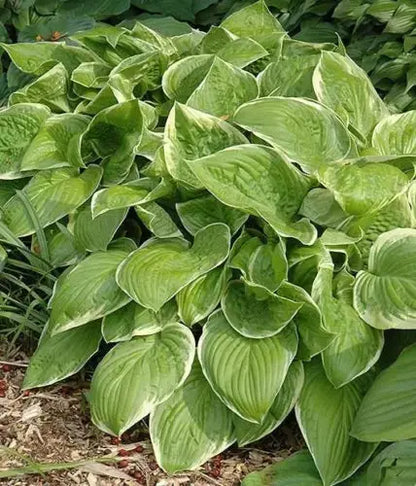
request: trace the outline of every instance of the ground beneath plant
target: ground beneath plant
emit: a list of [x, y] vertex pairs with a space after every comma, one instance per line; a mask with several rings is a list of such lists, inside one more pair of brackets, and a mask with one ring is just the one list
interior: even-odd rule
[[[119, 445], [109, 436], [101, 432], [90, 423], [85, 393], [88, 389], [88, 383], [81, 374], [64, 383], [28, 392], [22, 392], [21, 387], [28, 358], [18, 347], [6, 355], [5, 348], [0, 345], [0, 476], [13, 471], [19, 475], [0, 479], [0, 483], [10, 486], [64, 486], [68, 485], [103, 486], [133, 485], [160, 486], [213, 485], [230, 486], [239, 485], [243, 477], [252, 471], [261, 469], [273, 462], [281, 460], [302, 447], [302, 438], [291, 420], [266, 439], [244, 448], [233, 447], [204, 465], [197, 471], [169, 476], [158, 467], [155, 461], [145, 421], [141, 422], [132, 432], [123, 436]], [[22, 466], [32, 474], [20, 475]], [[40, 474], [33, 474], [37, 470]]]

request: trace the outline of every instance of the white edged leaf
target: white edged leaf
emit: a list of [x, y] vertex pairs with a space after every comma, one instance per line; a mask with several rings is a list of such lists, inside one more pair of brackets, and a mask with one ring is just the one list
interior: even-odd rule
[[184, 382], [191, 370], [195, 354], [195, 344], [193, 336], [190, 330], [181, 324], [169, 324], [160, 333], [147, 336], [134, 337], [131, 341], [118, 343], [104, 358], [97, 367], [93, 376], [89, 398], [91, 406], [91, 416], [95, 425], [102, 430], [113, 435], [119, 436], [133, 425], [150, 413], [155, 406], [167, 400]]
[[120, 287], [134, 300], [143, 306], [158, 311], [161, 306], [194, 280], [220, 265], [227, 257], [229, 252], [230, 238], [229, 228], [220, 222], [208, 226], [198, 232], [191, 248], [187, 241], [181, 238], [161, 239], [151, 241], [131, 254], [120, 266], [117, 272], [117, 281]]
[[231, 411], [222, 403], [213, 391], [203, 374], [198, 360], [195, 360], [190, 374], [184, 384], [166, 401], [159, 405], [150, 414], [150, 433], [157, 462], [166, 471], [171, 474], [178, 471], [195, 469], [201, 465], [213, 456], [219, 454], [234, 442], [234, 437]]
[[224, 403], [235, 413], [245, 420], [255, 423], [261, 423], [270, 409], [284, 381], [289, 367], [296, 354], [297, 344], [297, 336], [294, 326], [289, 326], [280, 333], [272, 337], [260, 339], [251, 339], [243, 336], [232, 328], [220, 310], [211, 315], [203, 329], [203, 333], [198, 345], [198, 354], [204, 374], [215, 392]]

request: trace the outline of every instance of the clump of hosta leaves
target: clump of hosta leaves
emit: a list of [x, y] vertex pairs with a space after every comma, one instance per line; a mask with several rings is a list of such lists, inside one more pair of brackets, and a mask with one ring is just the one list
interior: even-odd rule
[[391, 115], [364, 72], [346, 55], [341, 45], [305, 43], [291, 39], [261, 1], [237, 12], [206, 34], [191, 30], [168, 37], [137, 22], [132, 29], [103, 25], [71, 37], [71, 42], [3, 45], [16, 68], [35, 77], [33, 82], [11, 95], [8, 108], [0, 112], [0, 172], [3, 190], [2, 221], [14, 237], [30, 243], [57, 279], [49, 304], [50, 318], [26, 374], [24, 388], [45, 386], [74, 374], [98, 351], [102, 340], [112, 345], [94, 372], [89, 397], [92, 421], [102, 430], [118, 436], [150, 414], [150, 433], [158, 463], [169, 473], [195, 468], [235, 442], [242, 446], [256, 441], [276, 429], [293, 408], [311, 455], [300, 457], [325, 486], [344, 482], [371, 458], [379, 443], [416, 437], [416, 347], [402, 348], [416, 340], [416, 247], [414, 175], [416, 112]]

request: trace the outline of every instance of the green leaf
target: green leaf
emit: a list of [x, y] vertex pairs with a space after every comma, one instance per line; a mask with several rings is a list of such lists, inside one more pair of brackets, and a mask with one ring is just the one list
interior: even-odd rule
[[255, 3], [239, 10], [235, 12], [224, 20], [221, 24], [221, 27], [240, 37], [249, 37], [264, 45], [270, 35], [278, 33], [284, 33], [284, 29], [273, 15], [272, 15], [263, 1], [259, 1]]
[[36, 351], [31, 358], [24, 378], [23, 389], [27, 389], [50, 385], [56, 382], [64, 379], [78, 372], [90, 358], [94, 354], [98, 351], [100, 340], [101, 342], [101, 331], [99, 322], [94, 322], [85, 326], [63, 332], [53, 336], [47, 331], [41, 340]]
[[295, 221], [295, 216], [305, 195], [311, 186], [311, 182], [299, 171], [292, 165], [288, 163], [274, 150], [268, 147], [259, 145], [241, 145], [222, 150], [212, 155], [193, 161], [188, 164], [203, 185], [218, 199], [225, 204], [263, 218], [281, 236], [292, 237], [298, 239], [306, 245], [312, 244], [316, 238], [316, 229], [306, 220]]
[[286, 258], [284, 245], [281, 241], [277, 243], [270, 241], [268, 243], [257, 247], [250, 256], [248, 263], [246, 276], [249, 281], [259, 286], [266, 288], [271, 292], [275, 292], [280, 286], [283, 281], [287, 279], [288, 265]]
[[134, 148], [140, 139], [143, 128], [143, 117], [137, 100], [133, 100], [118, 104], [102, 110], [94, 117], [83, 136], [83, 144], [91, 144], [98, 156], [103, 158], [104, 176], [104, 184], [109, 185], [118, 183], [124, 180], [127, 176], [134, 161]]
[[341, 298], [335, 298], [332, 293], [333, 275], [333, 264], [321, 265], [313, 285], [312, 296], [321, 308], [325, 327], [335, 335], [329, 346], [322, 351], [322, 362], [329, 381], [338, 388], [352, 381], [369, 370], [379, 359], [384, 343], [383, 333], [367, 325], [359, 316], [352, 306], [352, 299], [347, 294]]
[[261, 423], [269, 411], [285, 379], [290, 364], [295, 356], [297, 345], [297, 337], [294, 327], [289, 326], [280, 333], [272, 337], [260, 339], [252, 339], [242, 336], [229, 325], [221, 311], [213, 313], [203, 329], [203, 334], [199, 342], [198, 353], [204, 374], [215, 392], [224, 403], [235, 413], [245, 420], [256, 423]]
[[281, 332], [293, 319], [302, 304], [290, 300], [270, 292], [265, 293], [259, 298], [256, 292], [256, 287], [242, 281], [235, 280], [229, 284], [227, 291], [222, 299], [221, 306], [227, 320], [234, 329], [243, 336], [250, 338], [255, 338], [259, 339], [273, 336]]
[[[102, 175], [102, 169], [97, 166], [91, 165], [79, 175], [77, 170], [64, 168], [48, 171], [43, 171], [35, 175], [23, 190], [34, 211], [41, 226], [45, 227], [57, 221], [74, 210], [85, 202], [91, 195], [97, 187]], [[3, 219], [11, 231], [17, 236], [25, 236], [35, 233], [35, 226], [19, 196], [14, 196], [4, 205]]]
[[238, 39], [235, 39], [220, 48], [216, 53], [217, 56], [223, 60], [239, 68], [243, 68], [260, 59], [268, 55], [267, 50], [262, 47], [259, 43], [249, 38], [242, 38]]
[[396, 228], [380, 235], [370, 250], [368, 266], [368, 270], [363, 270], [358, 273], [354, 291], [354, 306], [364, 321], [375, 328], [382, 329], [396, 328], [401, 329], [416, 329], [416, 307], [414, 297], [416, 286], [416, 271], [412, 263], [416, 255], [416, 230]]
[[416, 473], [416, 441], [409, 440], [394, 443], [388, 446], [377, 455], [373, 459], [369, 465], [367, 470], [361, 479], [363, 486], [371, 486], [377, 484], [381, 486], [396, 486], [400, 481], [400, 486], [412, 486], [414, 482], [414, 478]]
[[416, 142], [413, 135], [416, 127], [416, 111], [410, 111], [406, 113], [391, 115], [386, 117], [377, 124], [372, 135], [372, 145], [380, 155], [390, 156], [411, 155], [416, 155]]
[[379, 235], [387, 231], [397, 228], [408, 228], [412, 226], [412, 212], [406, 196], [402, 195], [397, 198], [390, 204], [375, 214], [365, 215], [350, 219], [344, 226], [344, 231], [353, 236], [360, 236], [363, 238], [356, 244], [361, 253], [363, 261], [367, 262], [369, 255], [370, 249], [373, 244]]
[[160, 332], [167, 325], [177, 322], [177, 309], [174, 299], [168, 302], [157, 312], [145, 308], [134, 302], [132, 302], [110, 314], [106, 315], [103, 319], [102, 324], [102, 333], [106, 342], [112, 342], [127, 341], [136, 336], [142, 336], [149, 335]]
[[[172, 474], [178, 471], [195, 469], [215, 455], [220, 453], [234, 442], [233, 426], [231, 418], [232, 414], [218, 398], [203, 375], [199, 362], [195, 360], [190, 374], [184, 384], [165, 402], [159, 405], [150, 414], [150, 434], [157, 462], [167, 473]], [[178, 443], [183, 445], [177, 448]]]
[[23, 88], [11, 94], [9, 101], [9, 105], [14, 105], [20, 103], [41, 103], [47, 106], [52, 110], [58, 112], [69, 112], [71, 109], [68, 100], [68, 74], [63, 64], [59, 63], [34, 81]]
[[385, 105], [377, 93], [366, 73], [349, 58], [334, 52], [322, 51], [321, 59], [316, 68], [313, 77], [313, 85], [318, 100], [333, 110], [343, 119], [346, 124], [350, 125], [364, 137], [368, 137], [377, 123], [389, 114]]
[[203, 80], [187, 100], [187, 105], [215, 116], [222, 117], [226, 117], [231, 116], [240, 105], [258, 96], [258, 87], [255, 79], [253, 75], [217, 57], [216, 56], [206, 76]]
[[[73, 236], [66, 227], [58, 223], [55, 225], [51, 226], [44, 231], [47, 242], [47, 244], [49, 255], [49, 262], [54, 268], [63, 266], [67, 266], [75, 263], [84, 255], [81, 251], [75, 247], [75, 241]], [[32, 252], [38, 247], [38, 240], [33, 236], [32, 243]]]
[[148, 229], [152, 233], [158, 238], [167, 238], [182, 237], [183, 235], [167, 211], [161, 206], [155, 202], [150, 202], [139, 206], [135, 206], [136, 213], [141, 221]]
[[75, 165], [77, 163], [73, 159], [72, 150], [80, 144], [80, 137], [88, 125], [89, 118], [78, 114], [68, 113], [66, 114], [54, 115], [47, 119], [41, 127], [37, 134], [33, 139], [25, 153], [21, 162], [21, 170], [44, 170]]
[[320, 362], [316, 359], [305, 367], [305, 383], [296, 407], [296, 418], [323, 482], [324, 486], [336, 484], [350, 477], [373, 453], [377, 445], [360, 442], [349, 435], [353, 420], [363, 397], [370, 384], [371, 380], [367, 374], [336, 390], [326, 377]]
[[225, 206], [213, 196], [209, 195], [176, 204], [176, 210], [183, 225], [188, 232], [193, 235], [198, 231], [209, 224], [221, 222], [229, 226], [232, 235], [234, 235], [246, 221], [248, 217], [247, 214], [229, 206]]
[[242, 482], [242, 486], [266, 486], [270, 485], [277, 486], [322, 486], [322, 481], [317, 471], [312, 458], [308, 451], [302, 450], [281, 461], [275, 463], [259, 472], [254, 472], [248, 475]]
[[94, 193], [91, 204], [93, 219], [109, 211], [126, 208], [147, 203], [159, 198], [167, 195], [170, 191], [170, 185], [162, 180], [151, 178], [144, 178], [102, 189]]
[[303, 200], [299, 213], [318, 225], [325, 227], [335, 228], [348, 218], [348, 217], [336, 201], [333, 194], [328, 189], [320, 188], [315, 188], [310, 191]]
[[299, 361], [295, 361], [290, 366], [282, 386], [274, 401], [272, 406], [261, 424], [256, 424], [246, 421], [235, 415], [233, 417], [235, 432], [239, 447], [243, 447], [264, 437], [277, 428], [285, 419], [294, 407], [299, 397], [303, 385], [304, 377], [303, 364]]
[[162, 84], [163, 90], [168, 97], [181, 103], [185, 103], [191, 95], [204, 79], [208, 72], [214, 60], [214, 56], [210, 54], [204, 54], [200, 55], [188, 56], [178, 61], [170, 66], [163, 75]]
[[68, 15], [70, 14], [75, 16], [82, 15], [89, 15], [96, 19], [103, 19], [120, 14], [128, 9], [130, 5], [129, 0], [90, 0], [87, 4], [82, 0], [72, 0], [69, 4], [66, 2], [61, 2], [59, 7], [58, 12], [64, 15]]
[[230, 233], [228, 227], [221, 223], [210, 225], [199, 231], [195, 236], [193, 246], [189, 248], [189, 244], [185, 239], [177, 238], [155, 240], [151, 241], [131, 254], [120, 267], [117, 273], [117, 281], [121, 288], [134, 300], [143, 306], [158, 311], [161, 306], [194, 280], [220, 265], [228, 257], [230, 241]]
[[89, 398], [91, 406], [91, 414], [94, 424], [103, 431], [118, 436], [151, 412], [155, 406], [167, 400], [184, 382], [190, 373], [195, 353], [195, 344], [193, 336], [190, 330], [179, 324], [169, 324], [160, 333], [147, 336], [135, 337], [130, 341], [117, 344], [104, 358], [98, 366], [93, 376]]
[[[249, 130], [262, 139], [271, 144], [288, 157], [291, 161], [299, 163], [304, 171], [311, 173], [315, 172], [323, 165], [347, 157], [351, 149], [351, 140], [346, 128], [332, 111], [314, 101], [300, 98], [270, 97], [252, 101], [240, 107], [234, 115], [233, 121], [245, 129]], [[297, 143], [302, 138], [302, 144]], [[304, 120], [308, 120], [307, 125]]]
[[131, 300], [117, 285], [115, 275], [117, 267], [127, 256], [128, 252], [114, 249], [103, 252], [93, 253], [78, 264], [68, 273], [62, 275], [55, 286], [53, 295], [50, 304], [50, 332], [54, 335], [64, 331], [84, 325], [91, 321], [98, 319], [124, 306]]
[[311, 297], [304, 289], [289, 282], [283, 282], [279, 289], [279, 295], [293, 301], [301, 303], [302, 305], [295, 316], [293, 320], [296, 325], [299, 335], [298, 359], [310, 360], [314, 356], [322, 352], [330, 343], [334, 339], [334, 335], [326, 329], [319, 308]]
[[127, 214], [127, 209], [118, 209], [107, 212], [93, 219], [91, 212], [91, 206], [87, 205], [78, 211], [74, 218], [73, 225], [73, 232], [76, 244], [78, 248], [91, 252], [98, 251], [105, 251], [108, 245], [113, 239], [115, 234], [125, 218]]
[[74, 83], [87, 88], [103, 88], [107, 82], [111, 69], [108, 65], [102, 62], [86, 62], [80, 64], [72, 73], [71, 77], [71, 81]]
[[416, 346], [412, 345], [406, 348], [389, 368], [381, 372], [364, 398], [356, 415], [351, 432], [353, 436], [367, 442], [390, 441], [409, 439], [415, 437], [416, 431], [416, 390], [414, 385], [416, 377]]
[[23, 72], [39, 76], [45, 73], [58, 63], [62, 63], [68, 72], [71, 72], [83, 62], [96, 61], [96, 57], [93, 53], [83, 48], [75, 46], [70, 46], [60, 42], [32, 42], [24, 43], [23, 42], [12, 44], [0, 44], [10, 57], [14, 64]]
[[230, 271], [226, 267], [218, 267], [203, 275], [192, 282], [184, 288], [176, 295], [176, 299], [178, 306], [178, 311], [181, 321], [187, 325], [190, 326], [205, 319], [218, 305], [225, 291], [228, 281], [231, 276]]
[[123, 60], [111, 71], [108, 83], [119, 103], [135, 99], [139, 93], [143, 94], [147, 91], [156, 89], [161, 86], [162, 80], [162, 76], [168, 65], [168, 59], [166, 55], [160, 51], [151, 51], [129, 57]]
[[[392, 202], [397, 197], [406, 192], [409, 182], [408, 177], [399, 169], [391, 165], [380, 163], [367, 164], [363, 165], [359, 164], [346, 164], [340, 165], [334, 165], [323, 168], [319, 171], [319, 178], [322, 184], [333, 193], [335, 199], [344, 211], [348, 214], [357, 216], [375, 213]], [[371, 192], [367, 189], [372, 186]]]
[[235, 128], [225, 121], [176, 102], [170, 113], [166, 124], [164, 136], [164, 152], [167, 168], [172, 177], [193, 187], [200, 188], [200, 183], [186, 164], [186, 160], [194, 160], [214, 153], [229, 146], [248, 143], [247, 139]]
[[279, 61], [268, 64], [264, 71], [263, 70], [258, 77], [261, 96], [277, 96], [315, 98], [312, 82], [312, 77], [315, 67], [319, 60], [320, 55], [312, 55], [308, 56], [302, 56], [290, 57], [287, 59], [279, 59]]
[[50, 114], [50, 110], [45, 106], [38, 104], [19, 104], [0, 111], [0, 179], [11, 179], [21, 177], [19, 173], [21, 162], [29, 145], [43, 124]]

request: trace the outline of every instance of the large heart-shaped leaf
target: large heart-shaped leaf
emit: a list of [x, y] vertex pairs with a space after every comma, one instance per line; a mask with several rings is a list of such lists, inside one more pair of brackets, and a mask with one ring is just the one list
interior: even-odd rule
[[226, 206], [212, 196], [208, 195], [189, 200], [189, 201], [177, 203], [176, 208], [179, 217], [183, 225], [190, 234], [194, 235], [197, 231], [210, 224], [220, 222], [224, 223], [229, 226], [232, 234], [236, 233], [240, 227], [244, 224], [248, 217], [246, 214], [230, 206]]
[[414, 298], [416, 290], [416, 269], [414, 263], [416, 256], [416, 229], [397, 228], [380, 235], [370, 250], [368, 266], [368, 270], [363, 270], [358, 273], [354, 291], [354, 306], [364, 321], [374, 327], [381, 329], [397, 328], [402, 329], [416, 329], [416, 303]]
[[21, 170], [40, 170], [49, 169], [74, 165], [71, 151], [79, 143], [81, 135], [88, 125], [89, 118], [83, 115], [69, 113], [65, 114], [55, 115], [48, 118], [32, 141], [21, 162]]
[[296, 416], [303, 435], [322, 479], [324, 486], [330, 486], [338, 483], [350, 477], [362, 464], [366, 462], [378, 445], [358, 441], [349, 435], [354, 418], [363, 397], [371, 383], [371, 378], [366, 374], [336, 390], [326, 377], [320, 361], [316, 359], [305, 366], [305, 383], [296, 407]]
[[305, 195], [311, 186], [311, 181], [293, 166], [287, 162], [273, 149], [262, 145], [241, 145], [222, 150], [214, 154], [188, 163], [189, 166], [200, 181], [212, 194], [225, 204], [242, 210], [248, 213], [261, 217], [269, 223], [275, 231], [283, 236], [296, 238], [308, 245], [313, 243], [316, 238], [316, 230], [309, 221], [304, 220], [296, 221], [295, 216]]
[[71, 109], [68, 100], [68, 74], [63, 64], [59, 63], [36, 80], [17, 91], [13, 92], [9, 99], [9, 104], [14, 105], [20, 103], [41, 103], [47, 106], [56, 112], [69, 112]]
[[131, 300], [118, 286], [115, 279], [116, 270], [119, 265], [126, 257], [129, 252], [114, 249], [103, 252], [99, 252], [92, 254], [77, 265], [68, 273], [62, 275], [55, 286], [54, 293], [50, 303], [51, 310], [50, 319], [50, 328], [52, 335], [61, 332], [77, 327], [104, 316], [127, 304]]
[[[150, 433], [156, 458], [161, 467], [170, 474], [183, 470], [191, 470], [196, 468], [213, 456], [220, 453], [230, 445], [235, 439], [233, 432], [232, 413], [219, 399], [213, 391], [203, 374], [199, 362], [195, 360], [190, 374], [184, 384], [166, 401], [156, 407], [150, 416]], [[178, 442], [182, 444], [181, 448], [176, 446]]]
[[[306, 172], [313, 173], [323, 164], [345, 158], [351, 150], [351, 140], [347, 130], [335, 113], [319, 103], [310, 100], [299, 98], [275, 97], [268, 97], [252, 101], [240, 107], [234, 115], [233, 120], [243, 128], [251, 131], [259, 137], [270, 143], [278, 149], [292, 161], [299, 163]], [[298, 139], [302, 139], [302, 144], [298, 143]]]
[[167, 324], [177, 323], [177, 308], [175, 300], [168, 301], [157, 313], [151, 310], [143, 307], [134, 302], [131, 302], [125, 306], [105, 316], [102, 321], [102, 333], [106, 343], [114, 342], [127, 341], [136, 336], [145, 336], [160, 332]]
[[96, 189], [102, 176], [102, 169], [97, 166], [91, 165], [79, 175], [78, 170], [66, 168], [40, 172], [36, 174], [22, 191], [22, 195], [15, 195], [4, 206], [3, 220], [16, 236], [26, 236], [36, 232], [36, 224], [31, 215], [30, 207], [36, 216], [37, 222], [41, 227], [45, 227], [57, 221], [71, 212], [84, 203]]
[[107, 212], [93, 219], [91, 212], [91, 206], [87, 205], [78, 211], [74, 218], [73, 227], [73, 232], [77, 247], [82, 250], [92, 251], [105, 251], [108, 245], [112, 240], [119, 227], [127, 215], [127, 209], [118, 209]]
[[83, 136], [82, 140], [84, 145], [89, 144], [93, 147], [99, 157], [104, 158], [104, 183], [108, 185], [114, 184], [122, 181], [127, 177], [134, 160], [134, 148], [139, 141], [143, 130], [143, 118], [138, 100], [123, 102], [102, 110], [94, 117]]
[[230, 146], [248, 143], [247, 139], [235, 128], [225, 121], [184, 105], [176, 103], [170, 112], [166, 125], [164, 135], [164, 151], [166, 166], [172, 177], [193, 187], [200, 188], [201, 184], [186, 164], [186, 160], [192, 160], [209, 155]]
[[304, 379], [304, 374], [302, 362], [294, 361], [289, 368], [285, 380], [270, 409], [266, 416], [263, 420], [261, 424], [256, 424], [246, 421], [235, 415], [233, 417], [235, 432], [239, 447], [242, 447], [248, 444], [256, 441], [266, 436], [278, 427], [288, 415], [295, 405], [299, 397]]
[[92, 419], [96, 426], [108, 433], [118, 436], [152, 411], [156, 405], [168, 399], [178, 387], [180, 387], [190, 373], [195, 353], [195, 344], [193, 336], [190, 330], [181, 324], [169, 324], [160, 333], [147, 336], [135, 337], [130, 341], [117, 344], [104, 358], [96, 369], [91, 384], [91, 391], [89, 396]]
[[198, 347], [198, 353], [204, 374], [214, 390], [222, 401], [234, 412], [242, 418], [250, 422], [259, 423], [265, 418], [284, 382], [289, 366], [295, 355], [297, 347], [297, 336], [293, 326], [289, 326], [280, 333], [272, 337], [260, 339], [252, 339], [244, 337], [232, 328], [221, 311], [217, 311], [210, 318], [204, 329]]
[[235, 330], [245, 337], [259, 339], [272, 336], [277, 334], [289, 324], [303, 304], [292, 301], [269, 292], [262, 292], [261, 297], [257, 295], [256, 287], [240, 280], [231, 282], [222, 300], [221, 307], [228, 321]]
[[384, 344], [383, 333], [365, 323], [352, 306], [351, 292], [345, 292], [341, 298], [336, 298], [332, 295], [333, 273], [333, 264], [321, 265], [313, 285], [312, 296], [319, 305], [322, 312], [325, 327], [334, 334], [334, 338], [331, 342], [322, 352], [323, 365], [328, 378], [335, 387], [340, 387], [353, 380], [370, 369], [378, 360]]
[[[373, 214], [382, 209], [407, 190], [409, 183], [408, 177], [399, 169], [391, 165], [380, 163], [362, 165], [356, 164], [346, 164], [322, 168], [319, 173], [319, 178], [322, 184], [333, 193], [335, 199], [343, 210], [348, 214], [356, 216]], [[371, 185], [372, 191], [367, 190]]]
[[30, 104], [23, 103], [5, 109], [0, 112], [0, 179], [12, 179], [20, 177], [19, 172], [22, 160], [29, 145], [43, 124], [50, 114], [50, 110], [45, 106], [38, 104]]
[[189, 247], [189, 243], [185, 239], [178, 238], [155, 240], [150, 242], [130, 255], [119, 268], [117, 275], [117, 281], [120, 287], [139, 304], [156, 311], [166, 302], [194, 280], [218, 266], [227, 258], [229, 252], [230, 236], [229, 228], [220, 222], [208, 226], [198, 232], [195, 236], [193, 247]]
[[364, 398], [355, 418], [351, 432], [354, 437], [368, 442], [389, 441], [408, 439], [416, 437], [416, 390], [415, 386], [416, 374], [416, 346], [414, 345], [405, 349], [394, 363], [377, 377], [372, 386]]
[[381, 120], [376, 126], [372, 135], [372, 145], [380, 155], [392, 156], [412, 155], [416, 155], [416, 143], [413, 135], [416, 128], [416, 111], [413, 110], [406, 113], [390, 115]]
[[225, 291], [227, 283], [231, 276], [230, 270], [226, 266], [222, 267], [218, 267], [196, 279], [183, 289], [176, 295], [176, 299], [178, 306], [178, 312], [182, 322], [189, 326], [191, 326], [207, 317], [217, 306], [221, 299]]
[[99, 321], [84, 326], [66, 331], [53, 336], [46, 330], [46, 334], [42, 337], [38, 347], [31, 359], [24, 378], [23, 388], [28, 389], [42, 386], [46, 386], [69, 377], [79, 371], [89, 359], [98, 349], [101, 338], [101, 329]]
[[301, 303], [302, 305], [293, 319], [299, 334], [299, 338], [298, 359], [310, 360], [314, 356], [322, 352], [335, 337], [325, 326], [319, 308], [311, 297], [304, 289], [289, 282], [284, 282], [279, 288], [279, 295], [293, 301]]
[[205, 78], [187, 100], [187, 105], [215, 116], [222, 117], [230, 117], [241, 104], [258, 97], [258, 88], [256, 80], [252, 74], [237, 67], [217, 57], [216, 56]]
[[368, 136], [379, 121], [389, 114], [387, 108], [379, 96], [366, 73], [349, 58], [338, 53], [323, 51], [321, 55], [321, 59], [316, 68], [313, 77], [313, 85], [318, 100], [335, 111], [346, 123], [350, 125], [364, 137]]

